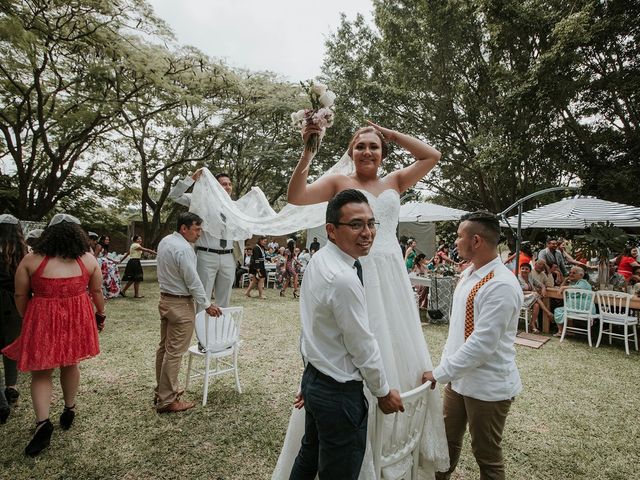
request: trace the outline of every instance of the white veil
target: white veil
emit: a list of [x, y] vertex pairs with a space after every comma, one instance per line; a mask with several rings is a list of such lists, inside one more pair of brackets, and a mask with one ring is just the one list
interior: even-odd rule
[[[191, 197], [190, 210], [203, 218], [203, 229], [217, 238], [240, 240], [250, 238], [253, 234], [266, 235], [285, 235], [300, 230], [316, 227], [325, 223], [326, 202], [303, 206], [287, 204], [278, 212], [274, 211], [260, 187], [254, 187], [245, 195], [234, 202], [207, 168], [203, 168], [203, 173], [194, 185]], [[352, 158], [346, 152], [340, 160], [319, 178], [335, 174], [351, 175], [355, 169]]]

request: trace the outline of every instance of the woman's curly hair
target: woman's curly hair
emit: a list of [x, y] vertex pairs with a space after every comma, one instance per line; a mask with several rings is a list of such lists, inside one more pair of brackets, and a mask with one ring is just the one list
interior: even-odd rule
[[89, 251], [90, 251], [89, 239], [85, 231], [77, 223], [63, 222], [45, 228], [41, 236], [33, 247], [34, 253], [51, 257], [57, 257], [77, 259]]
[[0, 257], [4, 266], [12, 277], [14, 276], [18, 265], [27, 252], [27, 247], [20, 224], [14, 224], [2, 223], [0, 226]]

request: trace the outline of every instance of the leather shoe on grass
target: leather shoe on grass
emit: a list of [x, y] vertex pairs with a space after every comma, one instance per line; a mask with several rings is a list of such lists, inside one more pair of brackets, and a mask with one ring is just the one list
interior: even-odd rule
[[[179, 389], [176, 394], [176, 400], [178, 400], [185, 392], [185, 390], [183, 389]], [[154, 393], [154, 397], [153, 404], [156, 406], [159, 400], [159, 397], [157, 393]]]
[[196, 403], [190, 402], [183, 402], [178, 400], [174, 400], [171, 404], [165, 406], [157, 409], [157, 413], [172, 413], [185, 411], [194, 407]]

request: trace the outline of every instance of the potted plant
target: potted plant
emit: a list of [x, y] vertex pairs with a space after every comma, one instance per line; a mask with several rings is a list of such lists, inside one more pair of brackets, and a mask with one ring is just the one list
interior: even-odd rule
[[609, 264], [610, 252], [621, 252], [624, 248], [629, 239], [629, 235], [625, 231], [618, 227], [607, 221], [595, 223], [591, 225], [586, 233], [575, 237], [574, 242], [577, 251], [581, 252], [586, 258], [598, 258], [598, 288], [602, 290], [607, 288], [610, 276], [609, 271]]

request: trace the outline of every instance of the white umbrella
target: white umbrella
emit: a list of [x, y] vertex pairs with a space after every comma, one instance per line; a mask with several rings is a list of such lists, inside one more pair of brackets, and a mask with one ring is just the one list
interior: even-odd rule
[[452, 220], [457, 221], [460, 217], [469, 212], [427, 202], [410, 202], [401, 206], [400, 211], [400, 222], [427, 222], [448, 221]]
[[[640, 208], [628, 205], [603, 200], [589, 196], [576, 196], [567, 198], [554, 203], [536, 208], [522, 214], [522, 228], [584, 229], [595, 223], [608, 221], [619, 227], [640, 227]], [[507, 220], [514, 229], [517, 225], [517, 215], [507, 218]], [[506, 227], [507, 223], [502, 221], [501, 226]]]

